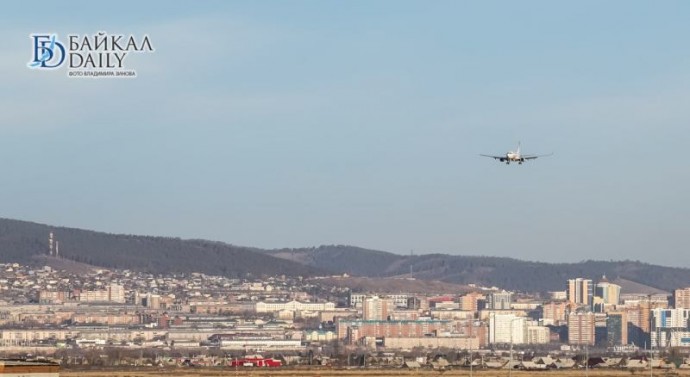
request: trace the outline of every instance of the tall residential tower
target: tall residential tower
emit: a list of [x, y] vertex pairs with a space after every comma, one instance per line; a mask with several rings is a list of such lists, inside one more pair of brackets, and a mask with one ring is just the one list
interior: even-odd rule
[[567, 297], [568, 301], [574, 304], [579, 305], [586, 305], [591, 307], [593, 299], [593, 289], [592, 280], [588, 279], [580, 278], [574, 279], [569, 279], [567, 283]]

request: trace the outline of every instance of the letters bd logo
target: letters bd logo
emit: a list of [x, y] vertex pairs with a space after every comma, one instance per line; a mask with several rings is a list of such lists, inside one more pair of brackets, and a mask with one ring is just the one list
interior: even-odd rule
[[57, 34], [33, 34], [29, 37], [33, 40], [33, 60], [28, 63], [29, 68], [45, 68], [50, 69], [59, 67], [65, 60], [66, 56], [66, 51], [64, 45], [57, 40]]

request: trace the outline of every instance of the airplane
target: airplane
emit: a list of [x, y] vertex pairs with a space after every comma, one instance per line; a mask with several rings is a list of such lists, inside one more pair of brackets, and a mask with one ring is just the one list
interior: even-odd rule
[[480, 156], [488, 157], [496, 159], [506, 163], [506, 164], [510, 164], [510, 162], [517, 162], [519, 165], [526, 161], [538, 158], [539, 157], [544, 157], [552, 155], [553, 153], [545, 155], [525, 155], [521, 154], [520, 148], [520, 144], [518, 141], [517, 151], [508, 151], [505, 155], [499, 156], [487, 155], [481, 154]]

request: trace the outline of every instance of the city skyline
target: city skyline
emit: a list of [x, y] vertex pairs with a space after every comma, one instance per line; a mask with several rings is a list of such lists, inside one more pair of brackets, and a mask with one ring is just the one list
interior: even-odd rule
[[[384, 348], [390, 351], [413, 347], [429, 348], [484, 349], [511, 344], [528, 350], [535, 346], [560, 353], [582, 351], [581, 346], [588, 345], [596, 352], [611, 355], [640, 352], [651, 339], [655, 348], [687, 347], [690, 312], [683, 298], [690, 288], [676, 288], [674, 296], [669, 293], [650, 295], [634, 286], [620, 296], [621, 301], [595, 306], [566, 299], [566, 291], [553, 291], [546, 294], [506, 291], [501, 288], [475, 285], [450, 292], [439, 291], [423, 293], [398, 286], [396, 290], [356, 290], [343, 286], [335, 288], [322, 278], [307, 279], [284, 276], [231, 278], [200, 273], [156, 274], [127, 270], [90, 268], [77, 272], [49, 267], [32, 267], [14, 263], [0, 263], [0, 299], [6, 304], [0, 316], [3, 327], [0, 347], [31, 347], [39, 343], [55, 346], [71, 344], [84, 349], [102, 348], [113, 342], [125, 347], [149, 347], [165, 351], [209, 347], [239, 351], [254, 347], [266, 347], [276, 350], [306, 350], [312, 341], [339, 342], [343, 347], [365, 345], [370, 349]], [[603, 291], [595, 288], [595, 302], [607, 299]], [[59, 354], [59, 348], [44, 348], [44, 352]], [[603, 278], [598, 285], [609, 286], [610, 282]], [[489, 357], [505, 360], [499, 353]]]
[[[682, 2], [663, 3], [627, 2], [554, 4], [537, 0], [518, 4], [437, 2], [319, 3], [303, 2], [225, 2], [145, 4], [127, 2], [106, 12], [85, 1], [68, 10], [49, 2], [4, 4], [0, 27], [5, 36], [0, 56], [0, 156], [5, 162], [0, 217], [116, 233], [207, 239], [264, 248], [346, 244], [397, 253], [483, 255], [551, 262], [628, 259], [669, 266], [690, 267], [685, 228], [690, 211], [684, 194], [690, 190], [690, 173], [685, 167], [685, 141], [689, 139], [690, 51], [682, 46], [690, 28], [684, 16], [690, 6]], [[129, 80], [68, 78], [64, 72], [30, 71], [31, 33], [94, 34], [100, 32], [149, 35], [156, 52], [130, 58], [139, 76]], [[521, 166], [504, 166], [477, 155], [504, 153], [521, 141], [524, 153], [555, 155]]]

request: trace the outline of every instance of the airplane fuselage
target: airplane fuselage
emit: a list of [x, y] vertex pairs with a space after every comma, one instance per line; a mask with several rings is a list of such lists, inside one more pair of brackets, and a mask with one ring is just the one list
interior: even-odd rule
[[500, 158], [501, 163], [502, 162], [506, 162], [507, 165], [511, 162], [518, 162], [518, 164], [522, 164], [523, 161], [524, 163], [524, 158], [522, 157], [520, 153], [511, 152], [507, 152], [504, 158]]

